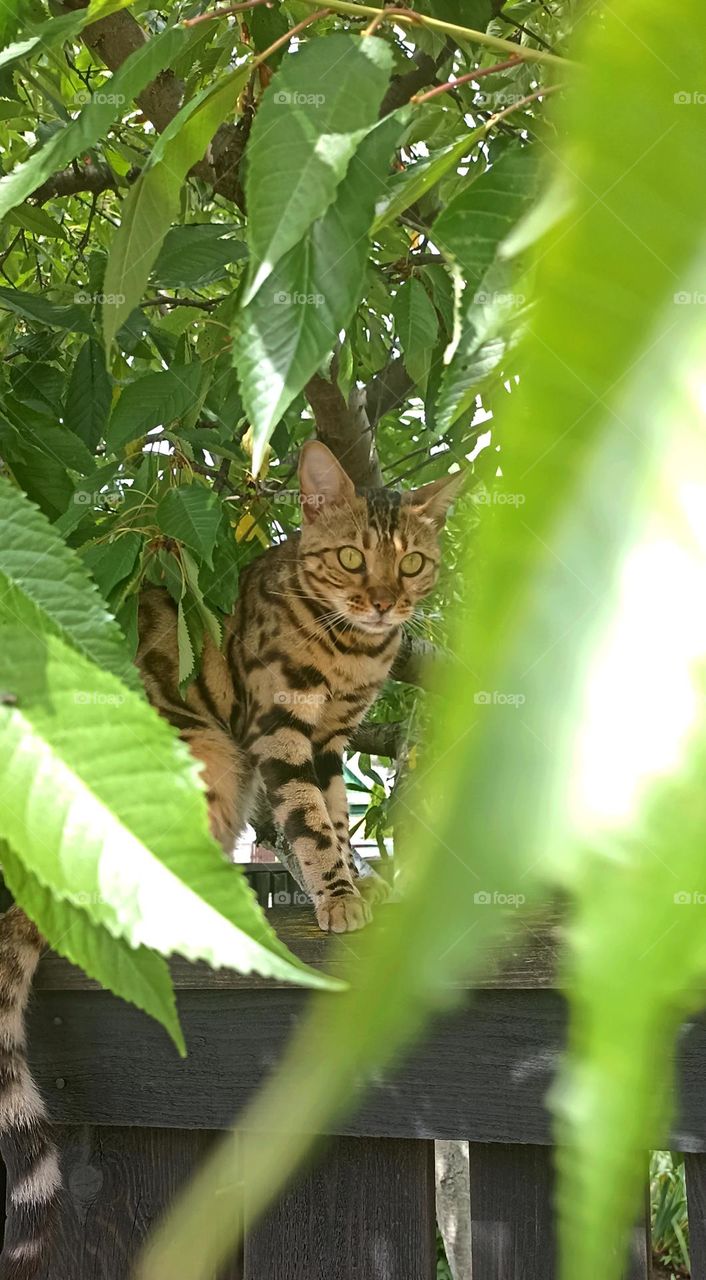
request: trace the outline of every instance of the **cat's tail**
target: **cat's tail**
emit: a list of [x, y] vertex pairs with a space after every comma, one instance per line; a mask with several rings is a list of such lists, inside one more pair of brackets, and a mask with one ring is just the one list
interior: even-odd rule
[[60, 1165], [44, 1103], [30, 1073], [26, 1057], [25, 1013], [33, 977], [44, 943], [36, 928], [19, 907], [13, 906], [0, 920], [0, 1151], [7, 1170], [7, 1193], [5, 1239], [0, 1261], [0, 1280], [34, 1280], [44, 1273], [54, 1237], [61, 1186]]

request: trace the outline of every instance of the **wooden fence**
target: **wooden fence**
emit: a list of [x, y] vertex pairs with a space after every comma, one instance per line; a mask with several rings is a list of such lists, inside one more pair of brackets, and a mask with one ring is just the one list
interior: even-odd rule
[[[421, 1045], [385, 1080], [374, 1085], [357, 1114], [345, 1117], [313, 1163], [259, 1225], [246, 1232], [244, 1249], [218, 1280], [433, 1280], [435, 1273], [434, 1138], [468, 1138], [471, 1143], [471, 1199], [473, 1280], [551, 1280], [555, 1273], [552, 1215], [552, 1162], [550, 1124], [544, 1102], [565, 1037], [565, 1008], [554, 982], [555, 939], [550, 929], [511, 953], [471, 1001], [436, 1022]], [[190, 1055], [181, 1062], [158, 1025], [97, 987], [51, 954], [41, 964], [30, 1022], [31, 1063], [58, 1123], [67, 1185], [60, 1241], [44, 1280], [126, 1280], [140, 1245], [177, 1190], [277, 1061], [284, 1041], [309, 996], [299, 990], [181, 963], [172, 966]], [[679, 1046], [679, 1103], [672, 1145], [687, 1156], [693, 1280], [706, 1280], [706, 1087], [706, 1022], [697, 1018], [684, 1027]], [[305, 961], [334, 969], [326, 939], [316, 930], [306, 909], [285, 907], [270, 912], [275, 928]], [[645, 1224], [636, 1228], [627, 1280], [644, 1280], [649, 1274], [649, 1231]], [[260, 879], [261, 895], [286, 886], [286, 881]]]

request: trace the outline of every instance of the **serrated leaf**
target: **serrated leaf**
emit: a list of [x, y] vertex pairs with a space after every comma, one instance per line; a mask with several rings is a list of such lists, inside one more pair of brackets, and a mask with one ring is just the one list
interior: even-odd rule
[[129, 55], [108, 82], [109, 93], [103, 90], [86, 103], [77, 118], [53, 133], [50, 139], [12, 172], [0, 179], [0, 219], [27, 198], [52, 174], [64, 168], [74, 159], [92, 148], [133, 100], [169, 64], [179, 51], [194, 36], [186, 29], [179, 26], [166, 29], [151, 38]]
[[157, 524], [163, 533], [183, 543], [210, 565], [212, 561], [212, 554], [223, 512], [220, 501], [211, 489], [198, 484], [190, 484], [168, 489], [158, 505], [156, 515]]
[[468, 133], [427, 160], [418, 161], [391, 181], [379, 205], [377, 215], [370, 232], [374, 237], [383, 229], [436, 186], [447, 174], [455, 169], [465, 157], [469, 156], [480, 139], [484, 136], [485, 131], [483, 127]]
[[86, 445], [89, 449], [94, 450], [104, 434], [111, 406], [112, 382], [105, 365], [105, 355], [101, 346], [95, 339], [89, 338], [84, 344], [75, 361], [66, 395], [64, 418], [67, 425]]
[[226, 861], [208, 832], [204, 792], [195, 784], [199, 769], [163, 718], [144, 700], [51, 634], [37, 639], [26, 630], [7, 627], [0, 648], [0, 686], [13, 694], [17, 705], [0, 707], [0, 764], [5, 794], [13, 799], [0, 810], [0, 836], [6, 838], [26, 867], [57, 897], [73, 903], [78, 892], [90, 920], [134, 946], [149, 946], [166, 955], [173, 953], [314, 986], [329, 987], [332, 980], [310, 970], [291, 955], [270, 928], [241, 872]]
[[420, 281], [411, 277], [399, 287], [393, 302], [393, 313], [397, 336], [401, 346], [404, 363], [410, 376], [418, 386], [424, 384], [428, 376], [431, 353], [438, 335], [438, 320], [434, 306]]
[[461, 417], [474, 408], [476, 398], [483, 388], [488, 378], [500, 365], [506, 350], [506, 340], [498, 335], [483, 341], [470, 323], [462, 331], [459, 343], [449, 366], [444, 370], [436, 398], [435, 429], [441, 435]]
[[0, 307], [36, 324], [45, 325], [49, 327], [91, 335], [94, 331], [90, 315], [90, 309], [86, 304], [76, 303], [66, 305], [52, 303], [43, 297], [16, 289], [2, 286], [0, 290]]
[[388, 117], [364, 138], [338, 191], [334, 205], [306, 231], [306, 239], [282, 257], [267, 283], [235, 318], [233, 349], [243, 400], [253, 428], [253, 470], [258, 474], [269, 438], [279, 419], [331, 350], [335, 335], [348, 324], [362, 293], [367, 252], [366, 238], [379, 192], [384, 184], [393, 148], [402, 133], [406, 115]]
[[171, 228], [167, 233], [152, 272], [155, 282], [162, 287], [171, 289], [201, 286], [223, 278], [227, 275], [225, 267], [248, 256], [245, 242], [228, 236], [230, 229], [227, 224], [213, 224], [205, 223]]
[[197, 398], [202, 375], [201, 367], [197, 364], [170, 367], [163, 371], [143, 374], [123, 388], [112, 412], [106, 434], [107, 443], [111, 452], [117, 453], [134, 440], [138, 439], [157, 426], [166, 426], [180, 418], [192, 408]]
[[132, 188], [122, 207], [122, 221], [112, 243], [104, 280], [105, 300], [102, 315], [104, 341], [108, 352], [121, 325], [140, 300], [164, 238], [178, 211], [181, 189], [189, 171], [203, 156], [218, 127], [234, 108], [250, 73], [252, 65], [248, 62], [220, 79], [183, 107], [154, 145], [148, 165]]
[[5, 841], [0, 841], [3, 878], [15, 900], [33, 921], [51, 947], [107, 989], [150, 1015], [163, 1025], [183, 1057], [187, 1053], [177, 1011], [175, 996], [168, 967], [161, 956], [146, 947], [133, 948], [121, 938], [116, 938], [101, 926], [94, 924], [83, 907], [83, 894], [78, 890], [74, 902], [57, 899], [23, 863]]
[[258, 109], [248, 144], [246, 179], [250, 255], [249, 282], [244, 294], [244, 304], [252, 299], [282, 257], [298, 243], [315, 220], [320, 219], [334, 199], [338, 187], [363, 136], [375, 123], [393, 64], [389, 45], [378, 37], [338, 34], [309, 42], [284, 59]]
[[178, 679], [181, 690], [195, 672], [195, 660], [194, 651], [184, 611], [184, 602], [180, 600], [178, 606], [177, 636], [178, 652]]
[[116, 585], [129, 576], [135, 565], [142, 543], [142, 538], [139, 533], [128, 531], [108, 542], [87, 547], [81, 551], [81, 558], [99, 587], [104, 597], [108, 597]]
[[537, 162], [531, 147], [514, 146], [504, 153], [496, 163], [455, 197], [434, 222], [434, 241], [461, 265], [465, 275], [467, 291], [472, 295], [495, 257], [498, 247], [522, 214], [531, 204], [536, 194]]
[[20, 621], [32, 634], [55, 633], [105, 670], [114, 673], [134, 689], [140, 688], [137, 675], [128, 657], [120, 629], [107, 611], [95, 584], [75, 553], [69, 549], [40, 511], [4, 478], [0, 480], [0, 624], [14, 624]]

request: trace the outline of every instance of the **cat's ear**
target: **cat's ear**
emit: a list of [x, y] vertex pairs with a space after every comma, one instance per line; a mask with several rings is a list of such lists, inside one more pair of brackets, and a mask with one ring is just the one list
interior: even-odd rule
[[448, 510], [463, 487], [467, 477], [465, 472], [458, 472], [429, 483], [403, 495], [402, 502], [416, 515], [429, 521], [438, 529], [443, 526]]
[[300, 452], [299, 467], [300, 494], [303, 517], [308, 520], [315, 519], [324, 506], [350, 504], [355, 498], [355, 488], [347, 474], [328, 447], [318, 441], [309, 441], [304, 444]]

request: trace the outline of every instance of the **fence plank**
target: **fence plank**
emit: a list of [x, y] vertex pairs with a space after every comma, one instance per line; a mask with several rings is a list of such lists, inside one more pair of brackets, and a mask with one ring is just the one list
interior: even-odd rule
[[552, 1214], [553, 1173], [551, 1148], [533, 1145], [505, 1144], [472, 1144], [470, 1148], [471, 1239], [473, 1280], [553, 1280], [555, 1273], [555, 1245]]
[[[66, 1189], [62, 1203], [58, 1238], [42, 1280], [128, 1280], [142, 1244], [182, 1183], [191, 1175], [215, 1137], [208, 1131], [128, 1128], [95, 1128], [87, 1125], [57, 1129]], [[221, 1280], [242, 1280], [242, 1267], [239, 1261], [223, 1272]]]
[[425, 1140], [369, 1139], [339, 1138], [330, 1143], [322, 1159], [300, 1177], [253, 1232], [246, 1235], [244, 1280], [363, 1280], [435, 1280], [435, 1203], [433, 1142]]
[[706, 1280], [706, 1156], [686, 1154], [685, 1165], [689, 1231], [691, 1270], [692, 1280]]

